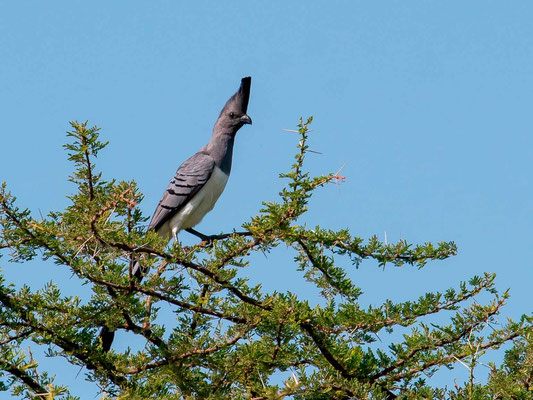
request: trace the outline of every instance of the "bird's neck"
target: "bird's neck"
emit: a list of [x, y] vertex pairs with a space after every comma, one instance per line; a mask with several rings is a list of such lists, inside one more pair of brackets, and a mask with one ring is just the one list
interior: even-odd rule
[[228, 176], [231, 170], [233, 147], [234, 143], [235, 134], [231, 133], [224, 133], [214, 132], [212, 138], [208, 144], [206, 149], [210, 155], [215, 161], [216, 165], [225, 173], [226, 173]]

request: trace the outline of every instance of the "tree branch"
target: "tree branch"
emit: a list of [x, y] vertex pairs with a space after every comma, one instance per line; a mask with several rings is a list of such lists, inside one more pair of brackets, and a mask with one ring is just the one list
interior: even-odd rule
[[0, 368], [17, 378], [23, 383], [32, 391], [38, 396], [46, 397], [50, 392], [44, 387], [36, 380], [29, 375], [25, 368], [21, 368], [15, 365], [4, 360], [0, 360], [0, 364], [5, 364]]
[[133, 290], [140, 293], [157, 298], [179, 307], [203, 314], [209, 315], [236, 323], [241, 324], [246, 324], [249, 322], [244, 318], [236, 316], [226, 315], [222, 312], [205, 308], [200, 306], [196, 306], [173, 298], [153, 290], [144, 287], [137, 284], [127, 285], [122, 285], [106, 281], [87, 275], [87, 279], [94, 283], [114, 288], [120, 290], [129, 291]]
[[[485, 319], [476, 321], [476, 322], [465, 327], [456, 334], [446, 339], [442, 339], [438, 341], [427, 343], [417, 347], [413, 348], [399, 360], [379, 372], [372, 375], [368, 378], [370, 382], [374, 382], [378, 379], [389, 374], [393, 371], [400, 368], [413, 358], [418, 353], [424, 351], [443, 347], [450, 344], [455, 343], [462, 339], [464, 337], [470, 334], [471, 331], [486, 321], [486, 319], [496, 314], [501, 306], [503, 305], [505, 300], [503, 298], [491, 312], [487, 314]], [[439, 364], [443, 364], [441, 361]]]
[[219, 343], [211, 347], [203, 349], [195, 349], [188, 351], [176, 356], [169, 357], [165, 360], [149, 364], [146, 364], [141, 367], [129, 369], [125, 374], [136, 374], [140, 372], [152, 369], [157, 368], [174, 363], [193, 356], [205, 355], [208, 354], [213, 353], [225, 347], [231, 346], [236, 343], [246, 335], [255, 325], [255, 324], [247, 329], [228, 340], [222, 343]]
[[336, 370], [340, 372], [341, 376], [346, 379], [350, 379], [354, 377], [354, 375], [349, 373], [345, 367], [335, 358], [328, 348], [326, 341], [322, 335], [317, 332], [311, 324], [310, 321], [311, 320], [301, 321], [300, 326], [311, 338], [324, 357], [332, 367]]
[[0, 290], [0, 301], [4, 306], [17, 314], [24, 324], [40, 334], [62, 349], [68, 354], [82, 361], [88, 369], [97, 369], [105, 374], [109, 380], [119, 386], [126, 384], [126, 379], [118, 374], [113, 364], [103, 359], [96, 360], [89, 350], [82, 347], [76, 343], [59, 335], [58, 332], [51, 329], [35, 321], [32, 316], [31, 312], [21, 307], [13, 297]]
[[89, 200], [93, 202], [94, 196], [93, 182], [92, 171], [92, 166], [90, 161], [87, 143], [87, 137], [81, 134], [82, 146], [85, 148], [84, 151], [85, 162], [88, 174], [87, 179], [88, 184], [89, 188]]

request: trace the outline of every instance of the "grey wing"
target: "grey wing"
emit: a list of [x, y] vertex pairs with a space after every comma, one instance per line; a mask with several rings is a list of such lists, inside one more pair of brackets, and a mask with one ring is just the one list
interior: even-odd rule
[[179, 167], [164, 193], [153, 215], [150, 223], [148, 229], [156, 231], [187, 203], [204, 185], [210, 177], [215, 167], [215, 163], [211, 156], [204, 152], [200, 151], [187, 160]]

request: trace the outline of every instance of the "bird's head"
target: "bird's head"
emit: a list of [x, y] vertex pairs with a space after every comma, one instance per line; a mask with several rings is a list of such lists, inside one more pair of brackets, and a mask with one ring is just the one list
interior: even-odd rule
[[235, 134], [244, 124], [252, 124], [252, 120], [247, 114], [247, 109], [249, 100], [251, 81], [251, 76], [242, 78], [239, 90], [227, 101], [220, 114], [215, 125], [215, 127], [227, 133]]

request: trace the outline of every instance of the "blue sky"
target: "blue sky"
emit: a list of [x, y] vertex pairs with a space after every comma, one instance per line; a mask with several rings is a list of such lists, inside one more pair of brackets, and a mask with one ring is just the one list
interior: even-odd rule
[[[245, 75], [252, 75], [252, 92], [248, 112], [255, 123], [238, 132], [232, 175], [216, 209], [197, 227], [206, 234], [236, 229], [258, 211], [262, 200], [275, 200], [281, 184], [277, 174], [288, 169], [295, 150], [296, 136], [281, 130], [294, 128], [300, 116], [314, 115], [311, 148], [323, 154], [310, 154], [308, 168], [314, 173], [337, 171], [342, 165], [346, 183], [321, 189], [313, 200], [306, 222], [333, 228], [350, 227], [354, 235], [367, 238], [374, 234], [396, 242], [400, 237], [412, 242], [454, 240], [460, 251], [454, 259], [432, 263], [420, 271], [410, 267], [378, 269], [377, 264], [367, 260], [352, 274], [365, 293], [361, 300], [366, 304], [379, 304], [388, 297], [396, 301], [412, 299], [428, 291], [443, 290], [484, 271], [497, 272], [497, 287], [512, 290], [505, 316], [515, 317], [531, 312], [532, 252], [532, 155], [533, 31], [531, 2], [402, 2], [364, 1], [314, 2], [182, 2], [26, 1], [0, 4], [0, 177], [19, 198], [19, 205], [44, 213], [64, 207], [74, 187], [66, 181], [71, 169], [62, 149], [69, 120], [87, 121], [102, 127], [103, 138], [111, 142], [97, 163], [107, 178], [135, 179], [146, 196], [141, 209], [150, 215], [177, 166], [206, 143], [219, 110]], [[267, 290], [305, 289], [285, 249], [277, 249], [253, 269], [252, 280], [261, 281]], [[3, 257], [0, 266], [11, 280], [40, 287], [50, 279], [64, 283], [67, 291], [77, 291], [77, 285], [67, 272], [52, 264], [9, 265]]]

